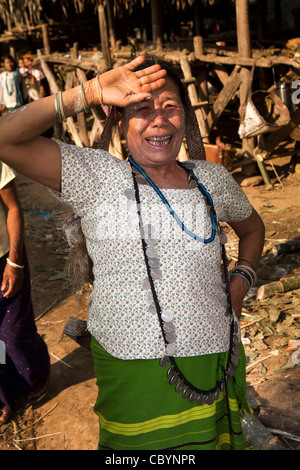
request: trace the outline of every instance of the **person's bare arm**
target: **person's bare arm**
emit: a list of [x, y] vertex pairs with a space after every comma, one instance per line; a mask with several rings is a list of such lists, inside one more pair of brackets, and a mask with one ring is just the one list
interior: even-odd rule
[[[22, 265], [23, 246], [24, 234], [24, 222], [23, 213], [17, 193], [15, 183], [12, 181], [0, 190], [0, 194], [7, 217], [7, 227], [10, 243], [10, 250], [8, 256], [10, 261], [20, 266]], [[8, 298], [13, 296], [21, 289], [23, 282], [23, 270], [19, 268], [14, 267], [7, 263], [5, 267], [0, 289], [4, 292], [3, 296]]]
[[[239, 260], [241, 260], [240, 264], [256, 268], [259, 262], [264, 245], [265, 229], [263, 222], [254, 208], [252, 214], [246, 220], [239, 222], [235, 222], [229, 223], [239, 238]], [[241, 316], [242, 303], [248, 289], [248, 285], [246, 281], [239, 276], [232, 276], [230, 280], [230, 285], [232, 304], [234, 310], [238, 318]]]
[[[57, 115], [54, 96], [50, 96], [28, 104], [16, 111], [0, 118], [0, 159], [19, 172], [31, 178], [56, 190], [60, 190], [61, 176], [61, 156], [59, 146], [54, 141], [39, 136], [57, 122]], [[83, 111], [83, 97], [87, 110], [101, 103], [123, 107], [128, 105], [151, 97], [150, 92], [164, 85], [165, 71], [160, 69], [160, 65], [155, 65], [143, 70], [135, 72], [135, 68], [144, 61], [144, 57], [139, 57], [124, 66], [113, 69], [83, 84], [83, 89], [79, 86], [63, 92], [62, 96], [64, 115], [69, 117]]]

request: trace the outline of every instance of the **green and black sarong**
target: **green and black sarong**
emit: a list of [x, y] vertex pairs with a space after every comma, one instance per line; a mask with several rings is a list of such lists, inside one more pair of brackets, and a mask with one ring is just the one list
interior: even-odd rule
[[[241, 425], [241, 409], [249, 410], [246, 397], [245, 356], [242, 344], [238, 345], [240, 361], [236, 368], [234, 377], [230, 378], [225, 390], [213, 405], [199, 405], [191, 402], [175, 391], [175, 387], [170, 385], [167, 376], [167, 371], [159, 365], [159, 359], [143, 360], [121, 360], [110, 355], [92, 338], [92, 350], [99, 393], [94, 409], [99, 418], [100, 431], [99, 450], [246, 450], [246, 444]], [[192, 357], [176, 358], [176, 362], [188, 380], [200, 389], [207, 390], [214, 387], [219, 378], [220, 364], [226, 361], [227, 353]]]

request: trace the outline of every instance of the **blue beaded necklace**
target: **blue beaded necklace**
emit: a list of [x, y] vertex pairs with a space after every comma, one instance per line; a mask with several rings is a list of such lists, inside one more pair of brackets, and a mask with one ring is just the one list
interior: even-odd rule
[[144, 170], [134, 161], [130, 154], [129, 159], [130, 164], [138, 170], [148, 182], [156, 192], [165, 205], [172, 216], [179, 225], [183, 231], [196, 240], [203, 243], [207, 244], [213, 241], [215, 238], [217, 226], [217, 220], [212, 199], [209, 193], [201, 182], [200, 184], [198, 180], [192, 169], [187, 169], [182, 165], [181, 165], [196, 182], [199, 190], [204, 197], [207, 205], [212, 227], [211, 234], [209, 238], [202, 238], [195, 234], [187, 228], [172, 208], [166, 198], [155, 184], [150, 178]]

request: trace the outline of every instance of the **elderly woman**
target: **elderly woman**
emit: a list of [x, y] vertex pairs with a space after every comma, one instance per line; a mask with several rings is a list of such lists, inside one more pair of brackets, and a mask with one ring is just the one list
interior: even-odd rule
[[[147, 64], [144, 57], [138, 57], [128, 64], [109, 71], [71, 90], [35, 102], [0, 121], [0, 158], [19, 171], [55, 190], [63, 201], [70, 204], [80, 219], [88, 253], [93, 265], [93, 290], [90, 300], [88, 328], [92, 336], [92, 347], [99, 394], [94, 408], [99, 417], [100, 429], [99, 449], [129, 450], [167, 449], [246, 449], [240, 422], [240, 410], [247, 409], [245, 377], [245, 359], [241, 343], [238, 321], [244, 296], [255, 280], [255, 268], [261, 255], [265, 227], [237, 184], [223, 167], [206, 162], [202, 142], [192, 109], [180, 80], [167, 64]], [[56, 122], [100, 104], [105, 104], [121, 110], [120, 128], [126, 140], [129, 152], [128, 161], [121, 161], [103, 150], [84, 149], [43, 139], [38, 136]], [[239, 236], [239, 263], [235, 270], [228, 275], [225, 251], [226, 236], [219, 225], [223, 221], [228, 223]], [[186, 164], [178, 163], [177, 157], [185, 135], [190, 158]], [[110, 134], [105, 128], [103, 140]]]

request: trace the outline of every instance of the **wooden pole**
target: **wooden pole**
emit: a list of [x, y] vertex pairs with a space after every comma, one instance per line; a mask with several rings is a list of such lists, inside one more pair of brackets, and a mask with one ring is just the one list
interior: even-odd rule
[[[209, 130], [201, 109], [197, 108], [195, 111], [203, 141], [205, 143], [209, 143]], [[181, 68], [185, 79], [192, 81], [192, 75], [191, 68], [187, 56], [183, 53], [181, 57]], [[199, 101], [196, 86], [191, 82], [187, 87], [188, 94], [192, 105], [196, 105]]]
[[[194, 15], [195, 35], [193, 41], [195, 56], [197, 58], [205, 54], [204, 46], [203, 33], [203, 23], [201, 14], [203, 9], [202, 3], [199, 5], [197, 1], [194, 1]], [[206, 66], [204, 65], [201, 70], [199, 74], [199, 101], [208, 101], [207, 77]], [[209, 112], [209, 105], [203, 106], [203, 112], [206, 117]]]
[[151, 0], [151, 10], [152, 32], [152, 38], [153, 44], [156, 50], [162, 50], [163, 46], [163, 36], [162, 19], [163, 15], [161, 6], [164, 4], [159, 0]]
[[116, 42], [115, 33], [114, 20], [113, 9], [113, 5], [111, 0], [106, 0], [106, 5], [108, 22], [108, 26], [110, 42], [111, 47], [114, 52], [116, 49]]
[[43, 40], [44, 52], [46, 54], [51, 54], [50, 38], [49, 35], [48, 26], [47, 24], [43, 24], [41, 28], [42, 30], [42, 36]]
[[105, 15], [105, 11], [103, 5], [99, 5], [98, 8], [99, 27], [100, 29], [101, 49], [103, 56], [104, 61], [105, 61], [107, 68], [111, 68], [112, 66], [111, 54], [110, 53], [108, 37], [106, 19]]
[[220, 116], [226, 107], [229, 102], [233, 97], [235, 93], [240, 86], [242, 82], [242, 78], [240, 74], [240, 66], [235, 66], [235, 67], [230, 76], [225, 83], [223, 88], [216, 99], [210, 112], [207, 117], [207, 123], [210, 129]]
[[[238, 51], [240, 56], [246, 58], [251, 58], [252, 54], [249, 21], [249, 13], [248, 6], [249, 0], [236, 0], [236, 23], [237, 33]], [[252, 84], [250, 83], [251, 75], [251, 70], [242, 67], [241, 74], [242, 81], [240, 87], [240, 107], [239, 109], [240, 121], [243, 122], [246, 108], [248, 94], [252, 89]], [[243, 139], [242, 144], [242, 149], [243, 153], [252, 155], [254, 150], [254, 138]]]
[[[87, 129], [86, 119], [85, 114], [84, 112], [81, 112], [77, 114], [77, 120], [79, 136], [82, 142], [85, 147], [89, 147], [89, 139]], [[77, 59], [78, 55], [78, 43], [76, 42], [70, 50], [70, 55], [75, 59]], [[74, 82], [74, 86], [79, 85], [80, 81], [77, 76], [75, 72], [70, 72], [73, 74]]]

